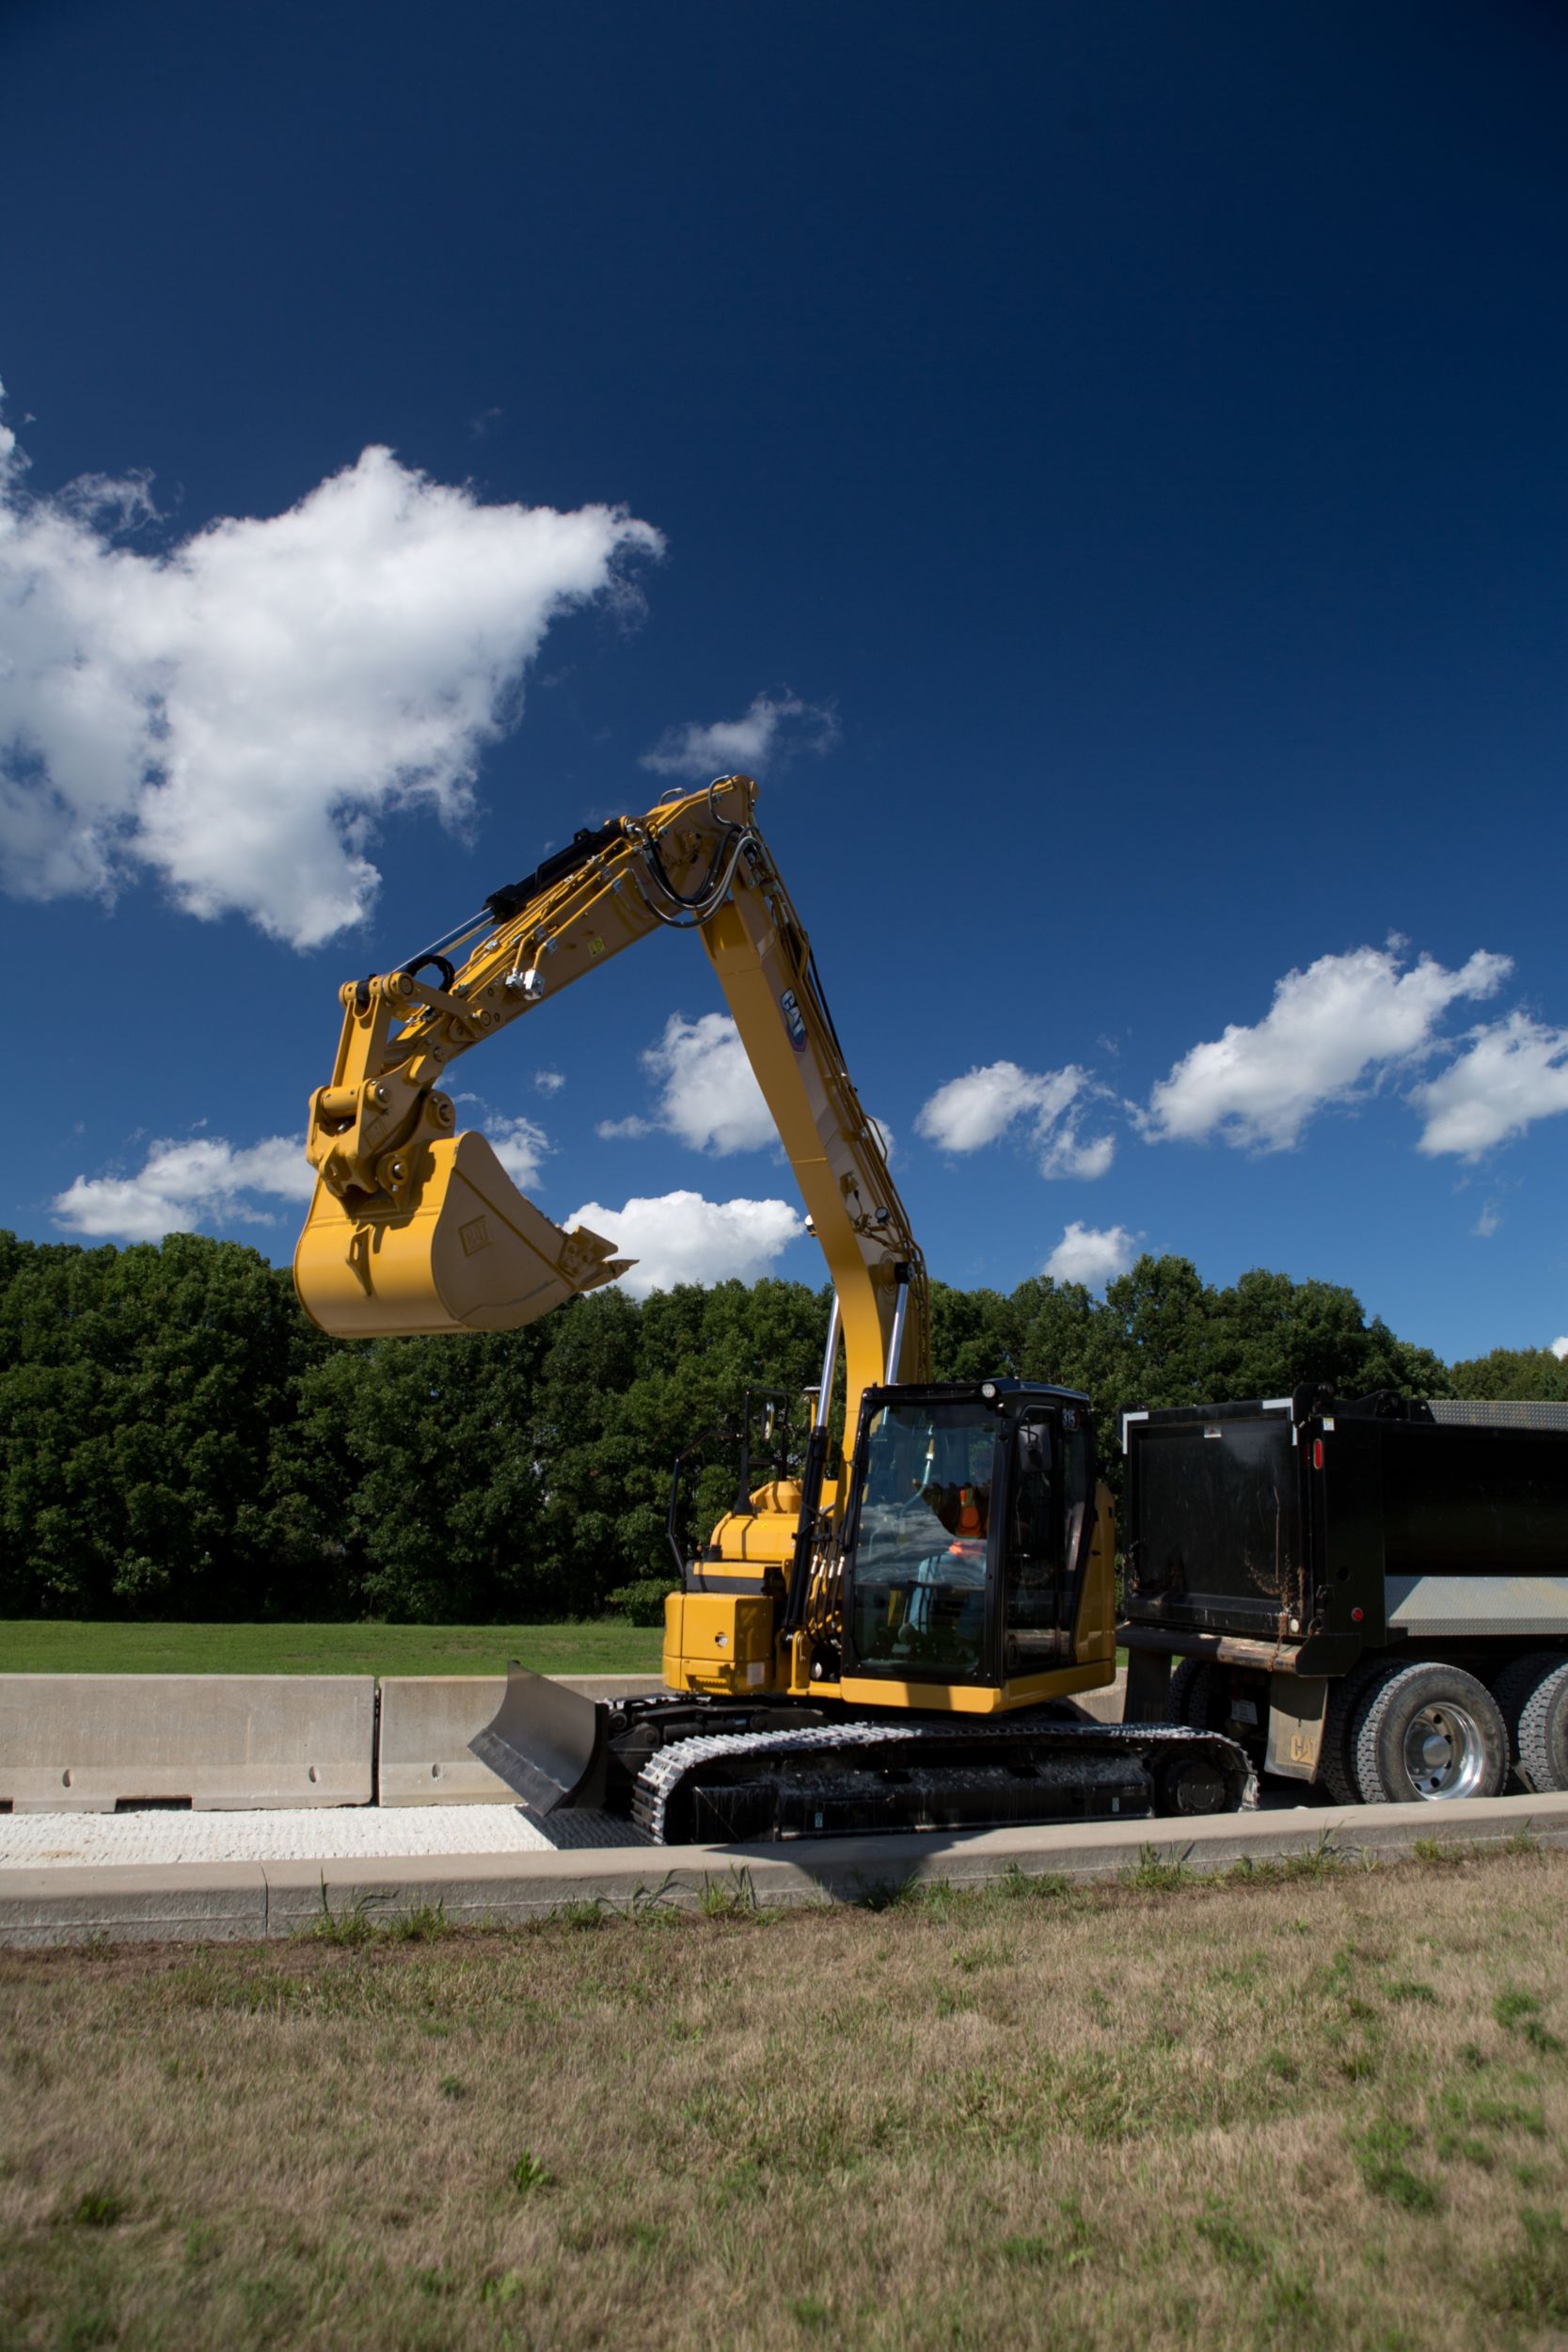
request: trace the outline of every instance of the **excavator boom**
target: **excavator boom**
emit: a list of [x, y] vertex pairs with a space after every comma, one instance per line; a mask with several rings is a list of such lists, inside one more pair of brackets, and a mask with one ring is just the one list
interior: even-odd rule
[[[632, 1263], [586, 1228], [566, 1232], [522, 1195], [481, 1134], [458, 1132], [447, 1081], [456, 1059], [639, 941], [667, 928], [699, 931], [790, 1160], [840, 1304], [853, 1414], [864, 1385], [927, 1369], [926, 1273], [879, 1136], [849, 1081], [806, 936], [753, 819], [755, 784], [738, 775], [584, 833], [521, 882], [492, 894], [481, 914], [408, 965], [342, 988], [343, 1023], [332, 1081], [312, 1095], [307, 1150], [319, 1180], [294, 1260], [295, 1287], [308, 1312], [333, 1336], [355, 1338], [519, 1327], [570, 1297], [618, 1279]], [[459, 966], [444, 949], [467, 948]]]

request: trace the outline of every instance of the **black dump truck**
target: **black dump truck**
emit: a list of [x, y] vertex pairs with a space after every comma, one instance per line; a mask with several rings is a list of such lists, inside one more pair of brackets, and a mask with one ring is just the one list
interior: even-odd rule
[[1412, 1401], [1386, 1391], [1348, 1403], [1315, 1386], [1283, 1398], [1125, 1414], [1124, 1599], [1118, 1640], [1130, 1650], [1127, 1719], [1182, 1721], [1227, 1732], [1248, 1749], [1259, 1770], [1324, 1786], [1341, 1803], [1437, 1799], [1568, 1790], [1568, 1405]]

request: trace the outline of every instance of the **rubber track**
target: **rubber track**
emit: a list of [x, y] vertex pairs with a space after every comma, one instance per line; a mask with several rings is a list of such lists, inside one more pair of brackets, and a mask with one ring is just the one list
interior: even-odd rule
[[[657, 1843], [663, 1843], [667, 1806], [682, 1782], [708, 1762], [752, 1755], [766, 1762], [776, 1756], [916, 1744], [924, 1740], [1023, 1744], [1026, 1727], [1015, 1718], [966, 1725], [953, 1724], [851, 1723], [784, 1732], [703, 1735], [669, 1743], [644, 1763], [633, 1786], [631, 1819]], [[1242, 1768], [1243, 1790], [1240, 1811], [1257, 1807], [1258, 1782], [1242, 1748], [1222, 1735], [1185, 1726], [1056, 1723], [1029, 1728], [1029, 1744], [1044, 1750], [1110, 1754], [1128, 1747], [1142, 1753], [1191, 1744], [1215, 1746]]]

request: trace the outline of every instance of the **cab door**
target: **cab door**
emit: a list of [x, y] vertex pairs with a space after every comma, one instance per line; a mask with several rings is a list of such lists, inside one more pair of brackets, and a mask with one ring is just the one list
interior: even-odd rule
[[1003, 1676], [1008, 1681], [1074, 1661], [1074, 1630], [1091, 1526], [1093, 1467], [1087, 1418], [1073, 1406], [1058, 1412], [1030, 1414], [1016, 1429], [1011, 1445], [1006, 1502], [1002, 1516], [999, 1575]]

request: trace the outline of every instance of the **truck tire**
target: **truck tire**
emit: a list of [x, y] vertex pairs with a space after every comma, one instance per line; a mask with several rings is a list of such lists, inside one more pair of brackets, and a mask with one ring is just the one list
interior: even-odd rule
[[1377, 1657], [1362, 1660], [1351, 1672], [1332, 1683], [1327, 1698], [1317, 1778], [1338, 1804], [1349, 1806], [1362, 1802], [1353, 1767], [1354, 1727], [1360, 1708], [1370, 1689], [1388, 1671], [1386, 1659]]
[[1508, 1730], [1513, 1769], [1522, 1788], [1530, 1792], [1544, 1794], [1568, 1790], [1568, 1659], [1559, 1652], [1542, 1652], [1513, 1661], [1497, 1677], [1493, 1687]]
[[1386, 1665], [1364, 1695], [1353, 1720], [1348, 1754], [1356, 1791], [1366, 1804], [1497, 1796], [1505, 1787], [1511, 1763], [1507, 1727], [1497, 1702], [1476, 1677], [1440, 1661]]
[[1214, 1692], [1215, 1677], [1212, 1662], [1202, 1658], [1185, 1658], [1179, 1662], [1171, 1677], [1168, 1701], [1168, 1719], [1173, 1723], [1201, 1729], [1211, 1729], [1210, 1713]]

